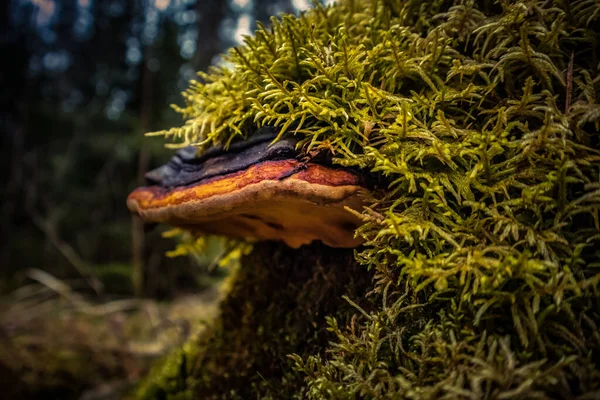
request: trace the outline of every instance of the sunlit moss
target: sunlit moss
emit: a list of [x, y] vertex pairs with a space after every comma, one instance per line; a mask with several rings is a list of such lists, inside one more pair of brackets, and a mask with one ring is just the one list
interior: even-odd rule
[[360, 214], [364, 223], [357, 233], [367, 241], [356, 253], [356, 260], [376, 274], [369, 297], [380, 305], [372, 311], [357, 310], [357, 322], [349, 329], [335, 319], [328, 319], [333, 342], [324, 351], [292, 356], [296, 366], [288, 372], [305, 376], [296, 393], [307, 398], [571, 398], [600, 391], [600, 295], [597, 288], [600, 277], [600, 70], [600, 3], [589, 1], [412, 1], [345, 1], [330, 7], [317, 6], [300, 17], [285, 16], [260, 29], [227, 56], [232, 68], [213, 68], [185, 91], [186, 107], [176, 109], [186, 117], [185, 126], [160, 133], [182, 144], [195, 144], [201, 147], [249, 136], [259, 125], [273, 125], [299, 135], [301, 149], [332, 151], [338, 164], [363, 168], [381, 181], [377, 200]]
[[167, 256], [171, 257], [188, 256], [194, 258], [199, 265], [208, 265], [212, 268], [220, 267], [225, 268], [234, 269], [238, 267], [242, 256], [249, 253], [252, 249], [252, 244], [244, 241], [216, 235], [198, 235], [182, 229], [176, 228], [163, 233], [163, 237], [176, 239], [178, 243], [174, 250], [167, 252]]

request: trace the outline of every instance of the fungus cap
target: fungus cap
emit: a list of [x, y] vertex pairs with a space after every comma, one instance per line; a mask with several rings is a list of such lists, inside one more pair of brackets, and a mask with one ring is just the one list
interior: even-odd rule
[[345, 208], [361, 210], [368, 194], [364, 181], [356, 172], [312, 162], [298, 161], [294, 138], [284, 138], [270, 146], [274, 133], [268, 132], [257, 135], [250, 140], [232, 145], [228, 151], [218, 148], [214, 148], [197, 158], [193, 148], [182, 149], [166, 165], [148, 173], [146, 179], [151, 185], [138, 188], [129, 195], [127, 202], [128, 208], [146, 221], [164, 223], [197, 231], [263, 240], [282, 240], [288, 245], [295, 248], [319, 239], [331, 247], [357, 247], [363, 240], [354, 237], [354, 232], [360, 223], [359, 219]]

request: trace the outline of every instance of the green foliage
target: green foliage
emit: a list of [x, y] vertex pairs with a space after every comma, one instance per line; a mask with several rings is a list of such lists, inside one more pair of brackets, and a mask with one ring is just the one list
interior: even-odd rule
[[357, 320], [345, 327], [333, 318], [327, 323], [335, 338], [326, 351], [294, 356], [295, 368], [307, 378], [297, 392], [308, 398], [466, 398], [591, 398], [600, 394], [600, 295], [598, 285], [600, 278], [600, 71], [598, 54], [600, 5], [597, 1], [377, 1], [348, 0], [327, 8], [319, 5], [299, 18], [288, 16], [272, 20], [272, 29], [262, 27], [228, 55], [232, 67], [214, 68], [186, 91], [185, 126], [160, 133], [201, 147], [244, 137], [257, 126], [269, 124], [300, 135], [302, 150], [330, 150], [340, 165], [359, 167], [382, 179], [377, 200], [359, 215], [365, 223], [357, 232], [367, 243], [356, 252], [356, 259], [375, 274], [370, 299], [380, 305], [371, 312], [357, 311]]
[[176, 228], [163, 233], [163, 237], [176, 238], [179, 243], [174, 250], [167, 252], [167, 256], [171, 257], [186, 256], [190, 256], [200, 265], [208, 265], [210, 270], [217, 267], [234, 269], [238, 268], [242, 256], [247, 254], [252, 251], [252, 245], [245, 241], [227, 237], [215, 235], [200, 235], [178, 228]]

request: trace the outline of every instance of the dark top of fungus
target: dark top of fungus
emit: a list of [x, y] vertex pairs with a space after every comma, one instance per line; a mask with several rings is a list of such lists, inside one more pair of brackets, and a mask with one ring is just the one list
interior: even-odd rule
[[274, 144], [270, 144], [275, 138], [278, 133], [271, 128], [263, 128], [248, 140], [234, 143], [226, 150], [221, 147], [212, 147], [200, 156], [196, 156], [197, 148], [189, 146], [178, 151], [167, 164], [149, 172], [145, 176], [147, 183], [151, 185], [157, 185], [167, 188], [187, 185], [217, 176], [221, 176], [248, 168], [250, 165], [269, 160], [287, 159], [296, 157], [298, 153], [295, 148], [298, 139], [291, 137], [283, 138]]

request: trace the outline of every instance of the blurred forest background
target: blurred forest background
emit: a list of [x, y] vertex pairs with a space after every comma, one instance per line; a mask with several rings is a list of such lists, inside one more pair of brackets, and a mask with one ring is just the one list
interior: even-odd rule
[[165, 162], [171, 154], [161, 139], [144, 138], [144, 133], [182, 124], [181, 117], [168, 106], [182, 103], [181, 94], [197, 71], [222, 61], [219, 55], [254, 31], [256, 19], [268, 23], [270, 15], [302, 11], [310, 5], [307, 0], [7, 0], [0, 4], [0, 41], [2, 48], [0, 75], [0, 199], [0, 392], [22, 398], [119, 398], [143, 376], [153, 361], [194, 334], [215, 311], [219, 293], [217, 284], [224, 273], [212, 266], [216, 254], [198, 254], [193, 257], [168, 258], [164, 254], [175, 247], [176, 242], [162, 237], [164, 226], [146, 233], [140, 222], [129, 215], [125, 205], [126, 195], [143, 180], [144, 172]]

